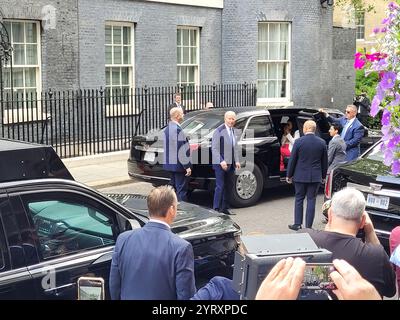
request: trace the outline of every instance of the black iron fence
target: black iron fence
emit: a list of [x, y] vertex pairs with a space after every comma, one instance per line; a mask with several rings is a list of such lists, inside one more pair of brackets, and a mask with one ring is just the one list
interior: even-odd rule
[[[0, 101], [1, 116], [0, 131], [3, 138], [15, 139], [52, 145], [60, 156], [64, 158], [95, 154], [128, 149], [132, 136], [146, 133], [150, 130], [162, 127], [168, 123], [168, 106], [173, 102], [173, 95], [180, 88], [174, 87], [157, 87], [149, 88], [145, 87], [132, 90], [85, 90], [54, 92], [50, 90], [39, 95], [35, 93], [1, 92]], [[182, 102], [188, 112], [204, 108], [207, 102], [212, 102], [215, 107], [231, 107], [256, 105], [256, 85], [243, 83], [245, 84], [215, 85], [209, 85], [181, 88]]]

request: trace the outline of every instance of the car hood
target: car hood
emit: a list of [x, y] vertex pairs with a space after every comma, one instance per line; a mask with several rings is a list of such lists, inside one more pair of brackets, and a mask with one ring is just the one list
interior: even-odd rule
[[[240, 228], [229, 216], [215, 212], [214, 210], [209, 209], [193, 204], [185, 202], [180, 202], [178, 206], [178, 210], [176, 218], [171, 227], [171, 230], [183, 238], [188, 239], [203, 238], [207, 236], [219, 235], [229, 233], [236, 233], [240, 232]], [[140, 215], [145, 218], [149, 219], [146, 196], [134, 194], [107, 194], [107, 196], [121, 204], [135, 214]]]
[[[336, 169], [334, 181], [335, 185], [335, 191], [349, 185], [348, 182], [353, 183], [350, 186], [354, 187], [361, 191], [366, 195], [372, 193], [381, 196], [386, 196], [390, 197], [390, 202], [389, 209], [384, 211], [399, 215], [400, 211], [400, 193], [399, 189], [400, 185], [400, 177], [391, 174], [390, 168], [386, 166], [380, 161], [364, 158], [341, 166]], [[377, 186], [378, 188], [374, 191]]]

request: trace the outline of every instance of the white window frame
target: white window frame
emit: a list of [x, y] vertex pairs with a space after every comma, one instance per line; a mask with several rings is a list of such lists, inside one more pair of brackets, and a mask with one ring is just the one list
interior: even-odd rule
[[[24, 103], [16, 108], [8, 109], [4, 110], [3, 115], [3, 124], [8, 124], [29, 122], [36, 121], [44, 121], [47, 119], [47, 115], [43, 113], [39, 103], [34, 107], [25, 100], [25, 97], [29, 100], [31, 95], [25, 96], [25, 94], [27, 89], [36, 89], [36, 95], [34, 98], [38, 103], [40, 100], [42, 88], [41, 77], [41, 36], [40, 23], [39, 21], [26, 19], [25, 20], [19, 19], [6, 19], [2, 22], [10, 23], [9, 37], [12, 49], [15, 44], [24, 46], [29, 45], [36, 44], [37, 50], [37, 64], [31, 65], [24, 64], [20, 65], [15, 64], [15, 50], [12, 51], [12, 69], [14, 72], [16, 68], [23, 69], [23, 82], [24, 86], [15, 88], [11, 82], [10, 83], [14, 92], [21, 89], [24, 91], [23, 98]], [[15, 43], [13, 38], [12, 25], [16, 23], [22, 23], [24, 31], [24, 42], [19, 42]], [[25, 87], [25, 68], [35, 68], [36, 74], [36, 80], [35, 78], [36, 86], [34, 87]], [[25, 23], [33, 23], [36, 28], [36, 43], [26, 42]], [[4, 69], [10, 69], [10, 60], [4, 67]], [[25, 46], [24, 54], [25, 62], [27, 51]], [[11, 87], [4, 87], [4, 90], [10, 90]], [[5, 92], [3, 97], [5, 100]]]
[[[121, 46], [121, 64], [114, 64], [116, 63], [108, 64], [106, 62], [106, 53], [104, 51], [105, 55], [105, 77], [107, 68], [111, 68], [110, 71], [110, 81], [111, 85], [107, 85], [107, 78], [105, 86], [106, 90], [111, 89], [110, 93], [111, 93], [110, 99], [113, 100], [112, 88], [122, 87], [122, 78], [121, 68], [128, 68], [129, 90], [129, 97], [128, 102], [124, 104], [122, 100], [120, 104], [112, 103], [111, 105], [106, 103], [106, 117], [115, 117], [136, 114], [137, 112], [134, 105], [134, 99], [132, 99], [132, 92], [134, 92], [135, 74], [134, 65], [135, 67], [135, 56], [134, 54], [135, 50], [134, 33], [135, 29], [134, 27], [134, 23], [126, 22], [110, 21], [106, 21], [104, 27], [104, 33], [107, 26], [111, 26], [111, 44], [107, 44], [104, 37], [104, 50], [108, 47], [111, 46], [112, 62], [114, 62], [114, 53], [113, 46]], [[128, 45], [123, 44], [123, 27], [127, 27], [130, 28], [130, 63], [125, 64], [123, 60], [123, 47]], [[122, 27], [121, 40], [121, 44], [115, 45], [113, 39], [113, 27]], [[120, 68], [120, 85], [114, 86], [112, 84], [112, 68]]]
[[[356, 40], [359, 41], [364, 41], [365, 39], [365, 11], [356, 11], [355, 14], [356, 33]], [[363, 38], [359, 37], [361, 34], [362, 32], [362, 37]], [[362, 24], [360, 23], [361, 21], [362, 23]]]
[[257, 87], [259, 87], [259, 82], [267, 80], [269, 79], [264, 79], [260, 80], [258, 74], [259, 63], [285, 63], [287, 67], [286, 70], [286, 84], [285, 88], [286, 92], [286, 97], [276, 97], [272, 98], [262, 97], [257, 97], [257, 105], [292, 105], [291, 98], [291, 23], [284, 21], [259, 21], [258, 24], [258, 33], [260, 28], [260, 25], [264, 24], [268, 25], [268, 33], [269, 31], [269, 25], [276, 24], [286, 24], [288, 27], [287, 41], [288, 49], [287, 60], [260, 60], [259, 58], [258, 47], [260, 42], [270, 42], [268, 41], [260, 41], [257, 37]]
[[[200, 84], [200, 28], [191, 26], [185, 26], [177, 25], [177, 38], [178, 36], [178, 30], [194, 30], [196, 33], [196, 40], [195, 47], [190, 46], [190, 31], [189, 34], [189, 45], [183, 45], [183, 37], [181, 32], [181, 41], [179, 46], [178, 43], [178, 38], [176, 42], [177, 58], [177, 86], [179, 87], [183, 86], [184, 87], [188, 86], [188, 82], [182, 82], [178, 75], [178, 70], [183, 67], [194, 67], [195, 71], [194, 78], [194, 87], [195, 93], [197, 88]], [[178, 50], [181, 50], [181, 59], [183, 59], [183, 48], [196, 48], [196, 60], [194, 64], [190, 62], [191, 52], [189, 49], [189, 63], [181, 63], [178, 60]], [[194, 105], [194, 101], [189, 99], [183, 100], [182, 98], [182, 104], [186, 106]], [[179, 74], [180, 76], [180, 71]]]

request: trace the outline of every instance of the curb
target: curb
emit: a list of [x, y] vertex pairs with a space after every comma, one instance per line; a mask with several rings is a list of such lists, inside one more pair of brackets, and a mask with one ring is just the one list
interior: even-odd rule
[[109, 179], [94, 181], [85, 182], [86, 185], [94, 189], [99, 189], [128, 184], [135, 183], [139, 182], [139, 181], [129, 178], [128, 179], [122, 178], [124, 179]]
[[92, 165], [103, 164], [104, 162], [127, 161], [129, 157], [130, 150], [122, 150], [124, 151], [119, 151], [106, 153], [87, 156], [76, 157], [64, 159], [62, 159], [63, 162], [68, 169], [73, 168]]

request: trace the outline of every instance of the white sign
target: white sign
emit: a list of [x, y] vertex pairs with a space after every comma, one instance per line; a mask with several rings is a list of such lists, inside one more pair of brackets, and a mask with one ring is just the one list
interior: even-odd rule
[[155, 160], [155, 153], [151, 152], [146, 152], [144, 156], [144, 161], [150, 162], [154, 162]]

